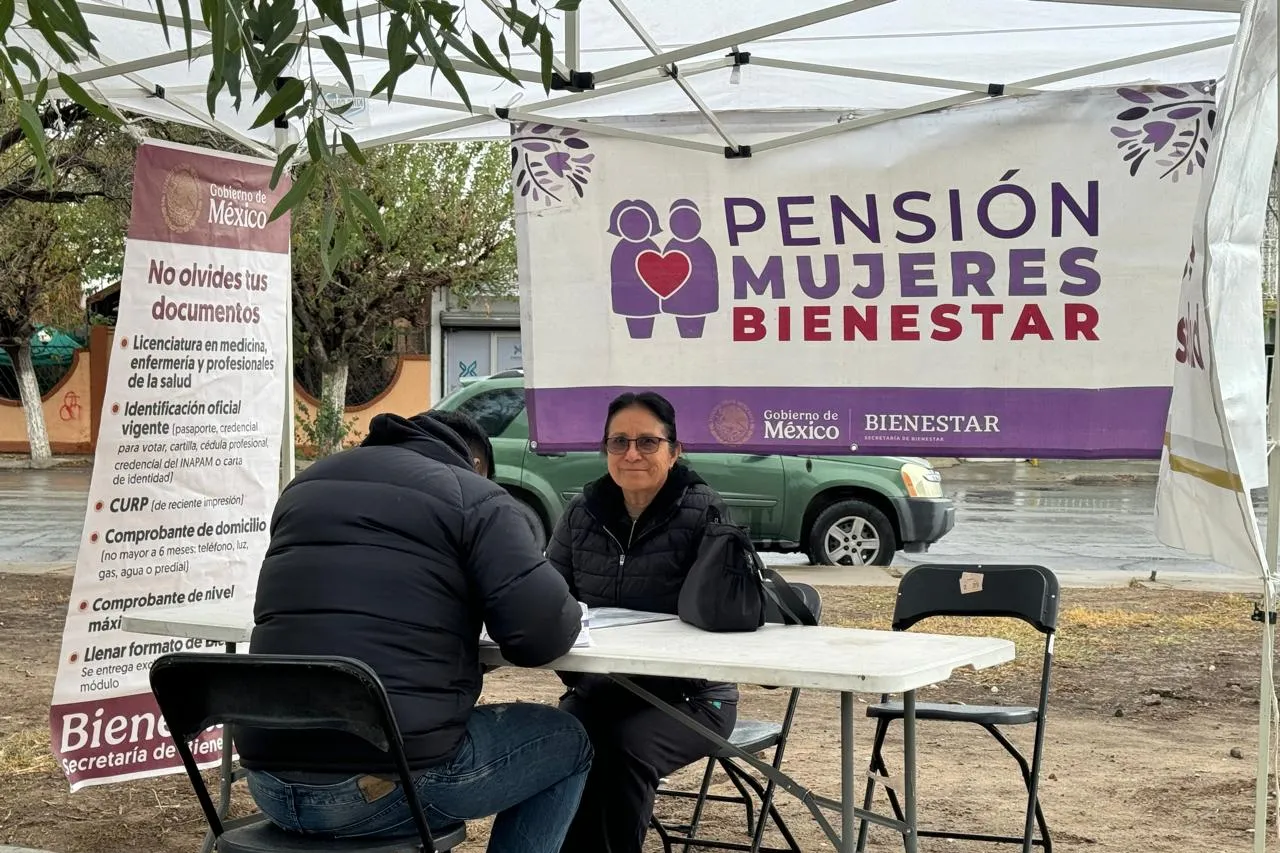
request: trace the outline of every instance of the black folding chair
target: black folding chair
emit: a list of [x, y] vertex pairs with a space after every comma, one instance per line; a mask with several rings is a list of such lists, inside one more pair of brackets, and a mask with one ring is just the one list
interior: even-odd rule
[[[1028, 794], [1023, 835], [1016, 836], [919, 829], [919, 837], [1020, 844], [1024, 853], [1030, 853], [1033, 846], [1042, 846], [1046, 853], [1052, 852], [1052, 841], [1038, 797], [1047, 704], [1060, 597], [1058, 579], [1048, 568], [1032, 565], [961, 565], [921, 564], [909, 570], [900, 580], [892, 627], [896, 631], [906, 630], [929, 618], [944, 616], [1012, 618], [1022, 620], [1044, 635], [1045, 641], [1037, 706], [982, 706], [958, 704], [916, 703], [916, 719], [969, 723], [983, 727], [1016, 760]], [[868, 716], [877, 720], [863, 809], [870, 810], [877, 778], [890, 777], [881, 750], [890, 723], [903, 717], [903, 703], [889, 701], [885, 695], [880, 703], [868, 708]], [[999, 727], [1035, 724], [1034, 746], [1030, 764]], [[884, 786], [898, 821], [905, 819], [894, 789]], [[857, 851], [864, 851], [869, 822], [860, 820]], [[1040, 838], [1033, 837], [1038, 824]]]
[[[158, 657], [150, 672], [151, 687], [211, 830], [219, 853], [441, 853], [460, 845], [466, 838], [465, 823], [433, 836], [416, 792], [403, 747], [403, 740], [381, 681], [367, 665], [350, 658], [244, 654], [234, 655], [175, 653]], [[259, 814], [222, 824], [190, 748], [190, 742], [216, 724], [224, 724], [224, 737], [231, 737], [232, 726], [272, 729], [310, 729], [340, 731], [359, 737], [394, 760], [419, 836], [393, 839], [336, 839], [286, 832]]]
[[[800, 847], [773, 803], [777, 783], [770, 779], [766, 785], [740, 766], [730, 751], [719, 749], [708, 758], [699, 792], [659, 789], [658, 795], [695, 800], [692, 816], [688, 825], [664, 825], [655, 816], [650, 823], [661, 840], [665, 853], [671, 853], [673, 843], [683, 845], [686, 853], [690, 846], [712, 849], [749, 851], [753, 853], [800, 853]], [[801, 690], [792, 688], [782, 722], [738, 719], [728, 740], [737, 748], [754, 755], [773, 748], [772, 766], [780, 769]], [[740, 803], [746, 811], [746, 834], [752, 838], [750, 843], [704, 839], [696, 836], [706, 802]], [[791, 587], [799, 594], [816, 619], [821, 620], [821, 596], [813, 586], [791, 582]], [[717, 766], [722, 768], [738, 794], [712, 794], [709, 789]], [[773, 820], [788, 847], [762, 847], [767, 817]], [[771, 598], [766, 600], [766, 622], [782, 624], [786, 621]], [[756, 811], [757, 799], [759, 803], [759, 816]]]

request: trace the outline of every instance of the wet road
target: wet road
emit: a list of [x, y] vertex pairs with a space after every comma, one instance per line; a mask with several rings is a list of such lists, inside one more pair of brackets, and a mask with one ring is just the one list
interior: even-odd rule
[[46, 471], [14, 470], [0, 470], [0, 564], [38, 564], [75, 563], [87, 505], [90, 470], [87, 466], [83, 468], [63, 468]]
[[[1152, 569], [1159, 573], [1225, 577], [1237, 573], [1165, 547], [1155, 539], [1153, 513], [1155, 486], [1152, 482], [1068, 483], [1042, 473], [1003, 464], [996, 466], [964, 466], [943, 470], [945, 492], [957, 502], [957, 527], [923, 558], [997, 562], [1025, 561], [1043, 564], [1060, 573], [1122, 573], [1147, 577]], [[65, 564], [74, 562], [82, 531], [90, 472], [87, 467], [46, 471], [0, 470], [0, 568], [5, 564]], [[779, 555], [768, 562], [791, 563], [804, 560], [792, 555]], [[921, 555], [899, 555], [900, 566], [920, 561]]]
[[[1045, 565], [1058, 573], [1119, 571], [1134, 576], [1184, 574], [1235, 575], [1239, 572], [1164, 546], [1154, 535], [1155, 483], [1074, 484], [1070, 483], [1012, 483], [948, 481], [944, 472], [946, 491], [957, 503], [956, 528], [934, 546], [927, 557], [969, 562], [994, 559], [1000, 562], [1026, 561]], [[1254, 503], [1260, 525], [1266, 525], [1265, 505]]]

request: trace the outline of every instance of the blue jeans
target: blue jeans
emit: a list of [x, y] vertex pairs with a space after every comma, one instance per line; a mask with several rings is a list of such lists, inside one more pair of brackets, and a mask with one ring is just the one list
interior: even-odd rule
[[[415, 773], [416, 789], [431, 828], [436, 829], [497, 814], [487, 850], [491, 853], [557, 853], [576, 812], [593, 753], [585, 729], [573, 716], [550, 706], [520, 703], [476, 706], [453, 762]], [[367, 799], [357, 776], [328, 785], [289, 783], [261, 770], [246, 773], [252, 798], [268, 818], [286, 830], [341, 838], [413, 836], [417, 831], [401, 785]]]

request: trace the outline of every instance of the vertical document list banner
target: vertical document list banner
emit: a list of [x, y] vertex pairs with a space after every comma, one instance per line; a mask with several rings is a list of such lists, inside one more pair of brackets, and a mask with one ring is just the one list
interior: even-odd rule
[[[134, 634], [120, 629], [122, 614], [154, 607], [217, 603], [233, 611], [249, 613], [278, 487], [285, 384], [289, 380], [287, 296], [291, 281], [289, 216], [268, 223], [269, 214], [289, 186], [287, 178], [271, 190], [272, 162], [181, 146], [148, 142], [139, 147], [119, 309], [86, 516], [68, 611], [50, 715], [52, 748], [73, 788], [175, 772], [181, 765], [149, 689], [149, 666], [161, 653], [204, 648], [200, 641]], [[196, 746], [198, 761], [214, 764], [221, 748], [221, 731], [207, 732]]]

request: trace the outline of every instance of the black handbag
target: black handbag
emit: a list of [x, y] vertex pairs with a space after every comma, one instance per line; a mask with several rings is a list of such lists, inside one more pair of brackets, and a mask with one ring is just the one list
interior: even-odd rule
[[680, 591], [677, 614], [682, 621], [704, 630], [716, 632], [751, 632], [765, 624], [769, 603], [773, 604], [781, 615], [784, 625], [816, 625], [817, 621], [801, 595], [778, 574], [764, 566], [745, 528], [723, 521], [717, 509], [711, 507], [697, 554]]

